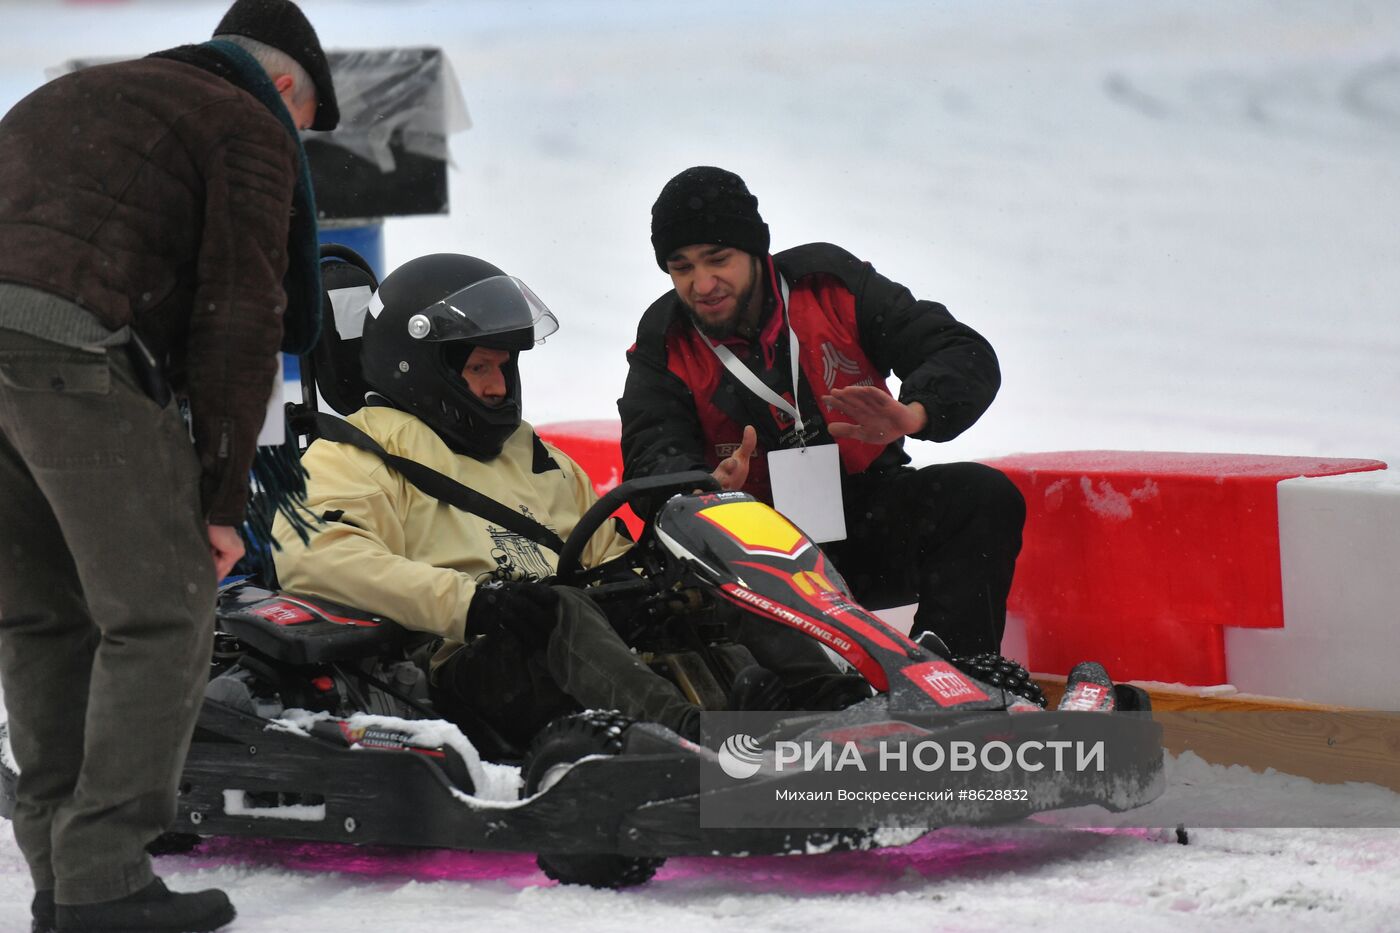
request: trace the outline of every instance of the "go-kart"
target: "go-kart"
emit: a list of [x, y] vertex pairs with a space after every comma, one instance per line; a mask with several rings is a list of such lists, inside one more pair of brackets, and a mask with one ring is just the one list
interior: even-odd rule
[[[535, 852], [550, 878], [615, 888], [646, 882], [667, 856], [804, 853], [905, 843], [941, 825], [1004, 822], [1047, 810], [1097, 804], [1118, 812], [1153, 801], [1164, 789], [1160, 728], [1145, 715], [1043, 711], [1027, 690], [991, 682], [954, 665], [935, 637], [914, 641], [859, 605], [819, 547], [775, 510], [741, 492], [715, 492], [708, 473], [629, 480], [599, 499], [564, 542], [554, 582], [582, 587], [640, 655], [704, 710], [723, 710], [735, 672], [754, 662], [716, 620], [725, 605], [816, 639], [869, 686], [868, 695], [838, 710], [776, 713], [762, 735], [696, 744], [656, 724], [631, 721], [613, 711], [582, 711], [549, 724], [526, 749], [516, 749], [481, 722], [446, 723], [431, 706], [422, 645], [389, 618], [244, 580], [220, 590], [211, 678], [181, 782], [177, 822], [161, 843], [168, 848], [209, 835], [240, 835], [369, 844]], [[867, 762], [875, 760], [875, 740], [1065, 742], [1089, 733], [1108, 738], [1114, 765], [1107, 770], [1034, 770], [981, 765], [935, 778], [943, 792], [971, 790], [979, 795], [902, 807], [897, 813], [873, 803], [825, 820], [820, 807], [785, 825], [711, 817], [729, 804], [808, 786], [811, 774], [775, 766], [775, 742], [841, 741]], [[622, 563], [584, 571], [578, 560], [589, 537], [624, 503], [654, 502], [668, 496]], [[14, 762], [0, 754], [0, 815], [13, 807]], [[1143, 707], [1131, 688], [1109, 686], [1117, 700], [1099, 707]], [[736, 754], [749, 766], [742, 778], [732, 776]]]

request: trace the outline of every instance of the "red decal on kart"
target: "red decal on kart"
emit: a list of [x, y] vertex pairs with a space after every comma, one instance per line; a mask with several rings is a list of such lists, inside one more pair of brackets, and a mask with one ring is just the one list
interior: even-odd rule
[[946, 661], [931, 661], [902, 669], [902, 673], [941, 706], [955, 706], [970, 702], [990, 699], [987, 695], [968, 678]]
[[1075, 686], [1069, 694], [1064, 697], [1058, 706], [1058, 710], [1083, 711], [1092, 711], [1106, 709], [1110, 706], [1110, 689], [1103, 685], [1090, 682], [1081, 682]]
[[304, 609], [285, 602], [279, 601], [250, 611], [252, 615], [264, 618], [278, 625], [288, 626], [315, 620], [315, 616]]
[[896, 653], [903, 653], [905, 649], [896, 644], [892, 637], [897, 634], [876, 617], [863, 618], [859, 613], [868, 614], [866, 610], [851, 601], [849, 597], [839, 591], [834, 594], [840, 597], [840, 602], [828, 601], [829, 594], [825, 591], [809, 593], [795, 583], [794, 574], [763, 564], [736, 560], [736, 565], [766, 572], [778, 578], [797, 595], [820, 615], [834, 619], [848, 626], [880, 647]]
[[302, 602], [291, 597], [283, 596], [283, 600], [312, 612], [317, 616], [327, 621], [339, 624], [360, 627], [376, 627], [380, 621], [373, 619], [359, 619], [334, 615], [323, 608], [315, 605]]
[[862, 647], [816, 620], [796, 612], [766, 597], [733, 583], [726, 583], [721, 586], [721, 595], [746, 608], [755, 609], [769, 617], [817, 639], [839, 654], [855, 667], [878, 692], [887, 692], [888, 680], [882, 668]]

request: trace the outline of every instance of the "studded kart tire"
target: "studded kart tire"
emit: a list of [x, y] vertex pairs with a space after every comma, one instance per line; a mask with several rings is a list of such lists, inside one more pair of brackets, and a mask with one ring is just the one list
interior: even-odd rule
[[[560, 780], [570, 767], [580, 759], [590, 756], [618, 754], [622, 748], [622, 734], [633, 721], [617, 713], [595, 711], [563, 717], [552, 722], [535, 737], [521, 765], [522, 795], [527, 797], [547, 790]], [[563, 884], [575, 884], [601, 888], [623, 888], [643, 884], [651, 878], [664, 862], [664, 858], [629, 856], [614, 853], [566, 854], [539, 853], [537, 863], [546, 876]]]
[[1040, 687], [1031, 677], [1029, 671], [1015, 661], [992, 652], [977, 655], [953, 658], [952, 663], [962, 672], [983, 682], [1005, 690], [1035, 703], [1042, 708], [1048, 707], [1048, 700]]

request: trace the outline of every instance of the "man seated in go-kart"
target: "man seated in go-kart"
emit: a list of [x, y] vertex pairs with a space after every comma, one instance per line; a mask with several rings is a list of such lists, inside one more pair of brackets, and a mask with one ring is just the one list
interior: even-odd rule
[[[430, 665], [435, 705], [448, 720], [484, 723], [520, 748], [551, 719], [582, 707], [616, 709], [636, 719], [658, 722], [693, 740], [699, 736], [699, 711], [674, 685], [642, 664], [583, 590], [549, 583], [559, 555], [541, 541], [435, 499], [393, 470], [377, 453], [320, 438], [304, 452], [308, 510], [317, 518], [306, 542], [282, 515], [274, 525], [276, 571], [281, 588], [359, 607], [443, 640]], [[522, 418], [518, 355], [557, 330], [557, 319], [523, 282], [479, 258], [437, 253], [407, 262], [381, 282], [364, 322], [360, 363], [369, 392], [364, 407], [346, 419], [390, 453], [422, 464], [530, 519], [564, 540], [596, 498], [588, 475], [563, 452], [541, 440]], [[866, 694], [853, 675], [841, 675], [818, 645], [799, 635], [757, 626], [740, 630], [740, 638], [764, 666], [738, 672], [729, 705], [749, 709], [787, 707], [795, 699], [836, 706]], [[581, 562], [590, 568], [623, 554], [631, 545], [618, 524], [607, 523], [587, 545]]]

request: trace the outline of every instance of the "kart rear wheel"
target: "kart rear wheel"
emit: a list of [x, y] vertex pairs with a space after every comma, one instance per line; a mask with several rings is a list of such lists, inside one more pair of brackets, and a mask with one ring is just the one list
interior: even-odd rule
[[[524, 796], [530, 796], [547, 790], [560, 780], [572, 765], [584, 757], [617, 754], [622, 750], [622, 734], [632, 721], [618, 713], [596, 711], [564, 717], [551, 723], [536, 736], [521, 765]], [[651, 878], [664, 862], [664, 858], [629, 856], [614, 853], [566, 854], [539, 853], [537, 863], [546, 876], [563, 884], [578, 884], [601, 888], [623, 888], [643, 884]]]
[[204, 837], [196, 834], [173, 832], [168, 832], [162, 834], [147, 844], [146, 849], [147, 853], [152, 856], [179, 855], [187, 854], [195, 850], [202, 844]]

